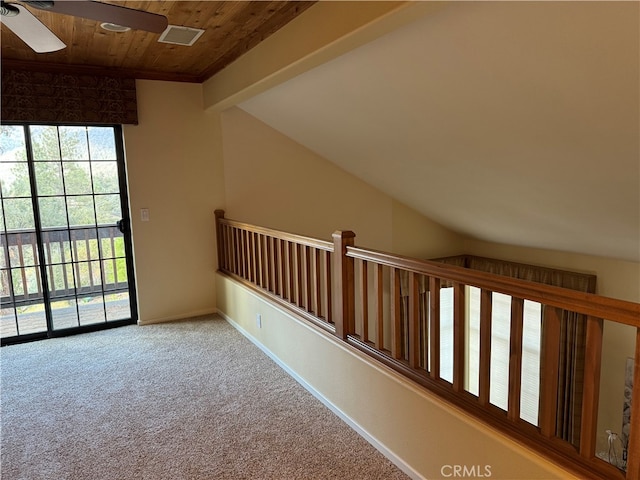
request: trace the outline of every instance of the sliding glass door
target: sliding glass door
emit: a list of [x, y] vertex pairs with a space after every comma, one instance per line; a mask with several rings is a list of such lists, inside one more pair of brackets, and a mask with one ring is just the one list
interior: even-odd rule
[[0, 334], [3, 343], [77, 332], [134, 322], [137, 318], [125, 178], [122, 132], [118, 126], [1, 125], [0, 129], [1, 223], [2, 256], [0, 260], [1, 299]]

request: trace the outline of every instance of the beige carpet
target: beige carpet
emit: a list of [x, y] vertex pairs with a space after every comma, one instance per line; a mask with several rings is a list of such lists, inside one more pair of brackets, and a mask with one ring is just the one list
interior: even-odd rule
[[213, 317], [146, 327], [132, 326], [77, 336], [0, 348], [1, 388], [1, 480], [204, 479], [404, 479], [409, 478], [398, 469], [224, 320]]

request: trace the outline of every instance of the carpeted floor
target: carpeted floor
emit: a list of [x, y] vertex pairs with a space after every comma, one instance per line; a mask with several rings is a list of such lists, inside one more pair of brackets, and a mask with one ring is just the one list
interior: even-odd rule
[[409, 478], [398, 469], [224, 320], [214, 317], [143, 327], [133, 326], [59, 339], [0, 348], [1, 386], [1, 480], [232, 479], [402, 479]]

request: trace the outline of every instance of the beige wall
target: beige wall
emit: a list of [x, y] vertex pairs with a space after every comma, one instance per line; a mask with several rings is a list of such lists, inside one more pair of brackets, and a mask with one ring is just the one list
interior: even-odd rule
[[[414, 478], [443, 478], [443, 465], [458, 465], [479, 469], [484, 475], [486, 466], [490, 467], [491, 479], [568, 479], [572, 476], [458, 410], [448, 406], [387, 368], [371, 363], [365, 356], [354, 350], [327, 339], [327, 335], [281, 311], [226, 277], [218, 276], [216, 283], [219, 311], [288, 369], [379, 449]], [[262, 329], [256, 326], [256, 316], [259, 312], [262, 316]], [[445, 467], [444, 474], [451, 473]]]
[[410, 209], [271, 128], [238, 108], [233, 108], [222, 113], [226, 217], [327, 240], [336, 229], [355, 231], [357, 245], [408, 255], [434, 256], [459, 253], [462, 243], [461, 237]]
[[[216, 310], [213, 209], [224, 207], [230, 218], [329, 240], [335, 229], [350, 229], [356, 232], [358, 245], [420, 258], [449, 255], [463, 252], [598, 274], [598, 294], [640, 302], [640, 266], [635, 263], [583, 255], [495, 244], [463, 238], [410, 209], [279, 133], [240, 109], [233, 108], [221, 114], [203, 112], [201, 85], [146, 81], [138, 81], [140, 125], [124, 127], [134, 242], [140, 320], [143, 324], [207, 313]], [[603, 445], [606, 427], [619, 432], [624, 363], [635, 352], [630, 328], [606, 323], [599, 421], [599, 440]], [[140, 222], [140, 208], [150, 208], [151, 222]]]
[[[151, 81], [137, 81], [139, 125], [125, 127], [124, 131], [139, 308], [139, 322], [143, 324], [207, 313], [215, 310], [214, 274], [216, 269], [213, 210], [224, 204], [224, 188], [220, 146], [219, 127], [216, 116], [205, 114], [202, 104], [202, 85]], [[140, 222], [140, 208], [149, 208], [150, 222]]]

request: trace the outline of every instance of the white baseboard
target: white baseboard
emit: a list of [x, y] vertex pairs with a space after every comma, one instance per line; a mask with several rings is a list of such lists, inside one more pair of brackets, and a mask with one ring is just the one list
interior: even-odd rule
[[416, 471], [382, 443], [346, 414], [311, 385], [303, 378], [301, 377], [265, 346], [261, 343], [240, 325], [218, 308], [217, 313], [231, 325], [259, 348], [286, 372], [315, 397], [326, 406], [396, 466], [414, 480], [428, 480]]
[[137, 323], [141, 326], [162, 323], [177, 321], [182, 320], [188, 320], [203, 316], [212, 315], [217, 313], [217, 311], [214, 307], [214, 309], [208, 309], [190, 312], [172, 316], [153, 319], [143, 320], [139, 319]]

